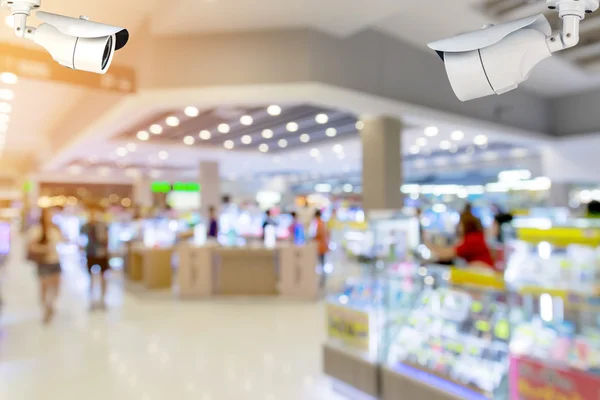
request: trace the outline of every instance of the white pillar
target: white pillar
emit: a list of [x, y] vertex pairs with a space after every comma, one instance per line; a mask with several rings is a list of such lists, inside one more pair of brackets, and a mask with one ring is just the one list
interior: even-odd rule
[[220, 208], [222, 194], [221, 189], [221, 182], [219, 166], [218, 162], [201, 162], [199, 166], [199, 176], [198, 180], [201, 187], [201, 216], [207, 219], [209, 207], [213, 206], [218, 209]]
[[362, 172], [363, 190], [363, 205], [366, 212], [381, 210], [400, 210], [403, 206], [403, 197], [400, 190], [402, 182], [402, 169], [401, 136], [402, 125], [399, 120], [388, 117], [377, 118], [364, 120], [364, 126], [361, 132], [361, 136], [363, 156]]
[[152, 181], [150, 178], [144, 177], [139, 177], [134, 181], [133, 190], [133, 202], [135, 205], [145, 209], [153, 206], [153, 194], [151, 189]]

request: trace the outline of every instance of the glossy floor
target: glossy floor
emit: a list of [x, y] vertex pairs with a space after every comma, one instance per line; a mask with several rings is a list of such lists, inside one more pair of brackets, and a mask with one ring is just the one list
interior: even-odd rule
[[322, 304], [259, 300], [224, 300], [205, 302], [184, 302], [173, 299], [169, 295], [147, 296], [124, 291], [118, 279], [114, 279], [110, 288], [108, 312], [88, 312], [88, 279], [75, 260], [70, 260], [63, 275], [63, 288], [55, 321], [49, 327], [42, 326], [39, 314], [35, 275], [32, 267], [23, 261], [22, 254], [14, 254], [5, 271], [2, 286], [4, 302], [0, 324], [0, 399], [15, 400], [126, 400], [183, 399], [210, 400], [274, 400], [317, 399], [338, 400], [344, 398], [332, 390], [330, 381], [321, 374], [320, 348], [325, 336]]

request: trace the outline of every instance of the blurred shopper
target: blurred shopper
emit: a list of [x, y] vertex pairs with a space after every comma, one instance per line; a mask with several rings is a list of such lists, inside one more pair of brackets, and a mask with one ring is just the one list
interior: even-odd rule
[[218, 236], [218, 221], [216, 215], [216, 211], [214, 206], [210, 206], [209, 209], [209, 225], [207, 235], [208, 238], [211, 238], [216, 239]]
[[296, 235], [296, 228], [299, 223], [297, 215], [295, 211], [290, 213], [290, 215], [292, 219], [290, 224], [288, 228], [289, 237], [291, 241], [295, 241]]
[[55, 304], [59, 294], [60, 285], [61, 269], [59, 256], [57, 248], [58, 244], [64, 241], [63, 237], [60, 230], [52, 221], [52, 212], [48, 207], [41, 210], [41, 216], [38, 224], [32, 226], [28, 232], [28, 259], [34, 262], [37, 266], [37, 271], [40, 282], [40, 295], [43, 311], [43, 321], [47, 324], [51, 322], [55, 312]]
[[485, 239], [483, 227], [479, 219], [468, 213], [462, 213], [459, 228], [462, 233], [462, 238], [459, 244], [453, 247], [447, 247], [437, 246], [427, 242], [426, 245], [442, 262], [450, 262], [458, 257], [463, 259], [471, 266], [475, 266], [490, 268], [495, 270], [495, 265]]
[[325, 223], [322, 219], [322, 212], [319, 210], [317, 210], [314, 215], [315, 219], [316, 229], [315, 239], [317, 243], [318, 248], [319, 262], [321, 266], [325, 266], [325, 259], [327, 254], [329, 250], [329, 232]]
[[498, 243], [504, 243], [504, 230], [506, 226], [512, 222], [513, 217], [510, 213], [504, 212], [500, 206], [494, 203], [491, 208], [494, 215], [494, 219], [491, 230], [493, 236]]
[[600, 201], [596, 200], [594, 200], [587, 204], [587, 217], [590, 218], [600, 218]]
[[[105, 300], [107, 289], [107, 274], [110, 269], [109, 263], [108, 242], [108, 226], [104, 221], [104, 208], [97, 206], [89, 207], [89, 217], [88, 221], [81, 229], [81, 234], [87, 236], [87, 242], [85, 246], [85, 250], [87, 261], [87, 268], [90, 275], [90, 306], [92, 310], [98, 307], [102, 309], [106, 308]], [[100, 269], [101, 300], [96, 304], [93, 297], [94, 289], [94, 277], [93, 270], [96, 266]]]
[[275, 221], [272, 219], [271, 215], [271, 211], [269, 208], [265, 213], [265, 219], [262, 226], [262, 238], [264, 241], [265, 237], [265, 232], [268, 226], [270, 226], [275, 227], [276, 225]]

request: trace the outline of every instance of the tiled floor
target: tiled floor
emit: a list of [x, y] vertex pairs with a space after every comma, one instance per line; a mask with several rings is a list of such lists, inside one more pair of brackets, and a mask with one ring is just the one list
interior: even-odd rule
[[179, 301], [167, 295], [151, 297], [138, 296], [123, 290], [116, 278], [110, 287], [110, 309], [105, 313], [88, 311], [86, 275], [72, 260], [64, 274], [64, 283], [57, 316], [52, 325], [44, 328], [40, 321], [34, 268], [23, 261], [22, 254], [14, 254], [6, 270], [2, 290], [5, 304], [0, 322], [0, 400], [153, 400], [157, 399], [234, 400], [313, 400], [322, 399], [341, 400], [341, 396], [332, 391], [330, 381], [321, 374], [321, 345], [325, 338], [323, 308], [321, 304], [262, 300], [224, 300], [200, 302]]

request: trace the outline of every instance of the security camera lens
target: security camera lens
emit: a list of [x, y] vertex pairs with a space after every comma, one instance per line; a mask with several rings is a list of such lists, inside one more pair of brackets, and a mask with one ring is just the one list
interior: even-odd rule
[[109, 62], [112, 49], [113, 37], [114, 36], [109, 36], [108, 40], [105, 47], [102, 59], [102, 70], [104, 70], [107, 66], [108, 62]]

